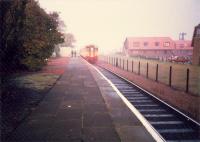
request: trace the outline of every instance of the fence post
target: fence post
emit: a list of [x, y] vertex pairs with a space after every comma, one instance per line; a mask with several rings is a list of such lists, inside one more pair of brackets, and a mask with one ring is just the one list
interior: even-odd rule
[[127, 60], [127, 72], [128, 70], [128, 58]]
[[186, 85], [186, 93], [190, 92], [189, 91], [189, 68], [187, 68], [187, 72]]
[[140, 62], [139, 60], [138, 69], [138, 75], [140, 75]]
[[112, 66], [113, 64], [113, 56], [112, 58]]
[[147, 64], [146, 76], [148, 79], [148, 61]]
[[170, 66], [169, 75], [169, 85], [171, 88], [171, 83], [172, 71], [172, 66]]
[[133, 71], [133, 59], [132, 61], [132, 73]]
[[120, 69], [121, 67], [121, 57], [120, 59]]
[[123, 71], [124, 69], [124, 58], [123, 60]]
[[158, 63], [156, 66], [156, 80], [155, 80], [157, 83], [158, 79]]

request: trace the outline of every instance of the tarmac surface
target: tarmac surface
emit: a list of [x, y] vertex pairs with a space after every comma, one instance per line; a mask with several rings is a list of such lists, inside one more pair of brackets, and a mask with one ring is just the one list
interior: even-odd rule
[[130, 110], [126, 106], [117, 94], [108, 83], [93, 67], [80, 58], [72, 58], [66, 68], [67, 68], [65, 72], [45, 97], [43, 101], [39, 105], [33, 112], [12, 134], [7, 141], [14, 142], [93, 142], [144, 142], [150, 142], [154, 140]]

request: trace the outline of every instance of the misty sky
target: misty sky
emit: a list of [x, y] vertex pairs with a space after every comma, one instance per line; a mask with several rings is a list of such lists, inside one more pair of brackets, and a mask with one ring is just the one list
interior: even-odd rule
[[70, 32], [74, 34], [77, 41], [76, 47], [80, 48], [88, 44], [93, 44], [97, 45], [100, 49], [100, 51], [104, 53], [112, 51], [120, 50], [126, 37], [135, 36], [168, 36], [174, 39], [178, 39], [179, 32], [186, 32], [187, 34], [186, 38], [191, 40], [194, 28], [194, 26], [200, 23], [200, 0], [39, 0], [41, 7], [45, 9], [47, 12], [52, 11], [56, 11], [60, 12], [60, 16], [67, 26], [66, 32]]

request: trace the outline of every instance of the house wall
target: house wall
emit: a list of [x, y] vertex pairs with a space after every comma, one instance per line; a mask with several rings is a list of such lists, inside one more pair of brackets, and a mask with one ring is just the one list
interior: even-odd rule
[[[135, 38], [128, 38], [125, 40], [124, 47], [124, 53], [135, 56], [139, 56], [155, 58], [166, 58], [174, 56], [185, 56], [190, 57], [192, 56], [193, 48], [191, 45], [191, 41], [187, 40], [181, 40], [175, 41], [168, 37], [144, 37], [146, 38], [141, 37], [137, 37]], [[166, 44], [167, 42], [168, 46], [166, 46]]]
[[194, 48], [193, 53], [193, 59], [192, 63], [195, 65], [199, 65], [200, 67], [200, 24], [196, 27], [195, 28], [193, 39], [193, 44]]
[[193, 58], [193, 64], [195, 65], [199, 65], [200, 67], [200, 38], [199, 38], [195, 40], [194, 45]]

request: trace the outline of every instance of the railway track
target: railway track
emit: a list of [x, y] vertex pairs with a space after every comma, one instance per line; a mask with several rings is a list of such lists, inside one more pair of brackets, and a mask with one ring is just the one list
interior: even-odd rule
[[106, 78], [112, 82], [112, 83], [118, 90], [126, 99], [139, 113], [145, 121], [147, 121], [148, 122], [144, 124], [148, 124], [157, 136], [161, 138], [158, 138], [163, 141], [172, 142], [200, 142], [200, 124], [194, 120], [179, 111], [161, 100], [150, 93], [129, 81], [109, 71], [98, 66], [95, 67], [106, 77]]

